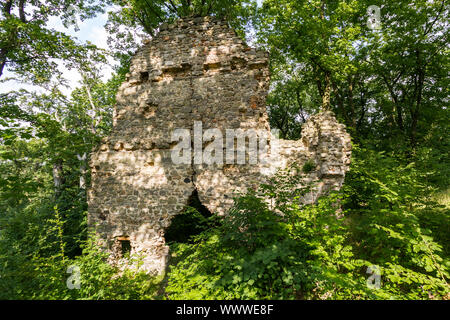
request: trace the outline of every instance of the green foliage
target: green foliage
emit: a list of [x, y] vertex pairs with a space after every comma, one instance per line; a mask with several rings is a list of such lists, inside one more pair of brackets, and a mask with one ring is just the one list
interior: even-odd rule
[[138, 269], [142, 263], [140, 257], [130, 257], [127, 262], [130, 267], [121, 269], [106, 262], [108, 256], [101, 248], [97, 246], [93, 240], [89, 240], [84, 247], [83, 254], [72, 261], [70, 263], [79, 267], [81, 276], [80, 289], [72, 289], [70, 299], [111, 300], [125, 300], [150, 299], [154, 297], [159, 287], [160, 278], [155, 278]]
[[[338, 279], [344, 283], [350, 282], [354, 286], [358, 287], [358, 283], [346, 275], [346, 270], [354, 268], [356, 261], [351, 259], [352, 255], [345, 243], [346, 233], [336, 215], [332, 203], [337, 199], [333, 197], [320, 201], [318, 205], [304, 206], [298, 200], [305, 193], [305, 189], [295, 189], [299, 176], [293, 179], [283, 176], [279, 178], [284, 183], [263, 186], [258, 194], [250, 194], [237, 198], [235, 205], [219, 227], [208, 231], [198, 238], [196, 244], [175, 246], [175, 264], [170, 270], [166, 293], [170, 299], [274, 299], [321, 298], [323, 294], [319, 290], [324, 290]], [[278, 206], [271, 208], [265, 200], [270, 197]], [[291, 189], [290, 197], [283, 191]]]
[[226, 19], [243, 37], [243, 31], [248, 22], [249, 16], [255, 9], [256, 2], [253, 0], [191, 0], [186, 1], [182, 0], [151, 0], [134, 0], [130, 1], [118, 0], [113, 0], [112, 3], [116, 5], [115, 10], [108, 12], [108, 20], [106, 28], [110, 35], [108, 40], [117, 56], [133, 53], [138, 45], [136, 42], [136, 35], [142, 37], [155, 36], [161, 23], [170, 23], [180, 18], [187, 17], [213, 16]]
[[73, 0], [56, 1], [52, 0], [38, 1], [33, 0], [25, 1], [19, 1], [5, 0], [0, 7], [0, 78], [6, 68], [21, 79], [34, 83], [46, 83], [56, 76], [59, 82], [63, 81], [62, 74], [58, 68], [57, 59], [69, 68], [78, 67], [89, 68], [88, 57], [98, 63], [104, 61], [105, 57], [103, 52], [91, 44], [80, 44], [74, 39], [66, 34], [47, 27], [47, 22], [54, 17], [59, 17], [65, 27], [76, 26], [76, 19], [84, 20], [92, 17], [103, 10], [102, 1], [89, 0], [85, 1]]
[[[344, 193], [321, 198], [317, 204], [303, 205], [299, 200], [308, 188], [297, 189], [300, 175], [282, 173], [271, 185], [262, 186], [259, 193], [251, 193], [237, 198], [235, 205], [219, 226], [202, 233], [194, 244], [178, 244], [173, 246], [173, 264], [168, 275], [169, 279], [166, 293], [169, 299], [403, 299], [417, 299], [444, 298], [448, 292], [449, 265], [448, 252], [443, 251], [443, 244], [448, 243], [448, 233], [441, 232], [449, 227], [447, 215], [439, 213], [439, 207], [425, 200], [426, 188], [418, 182], [421, 175], [410, 166], [402, 167], [399, 161], [367, 150], [361, 151], [357, 148], [355, 152], [355, 162]], [[372, 289], [366, 284], [370, 275], [366, 273], [371, 266], [377, 266], [381, 274], [381, 289]], [[340, 211], [344, 208], [354, 206], [353, 210]], [[369, 171], [367, 166], [373, 160], [377, 165], [372, 164]], [[442, 230], [432, 233], [434, 227]]]
[[[159, 299], [164, 285], [167, 299], [449, 299], [450, 235], [448, 196], [449, 157], [448, 118], [448, 31], [445, 1], [333, 1], [265, 0], [259, 9], [253, 0], [161, 1], [74, 1], [6, 1], [0, 4], [0, 77], [6, 68], [16, 78], [27, 83], [44, 85], [46, 91], [32, 92], [23, 89], [0, 94], [0, 299]], [[279, 174], [270, 184], [235, 199], [235, 205], [225, 218], [207, 218], [199, 201], [174, 219], [171, 267], [164, 281], [137, 271], [143, 257], [134, 256], [124, 260], [131, 268], [109, 264], [105, 253], [87, 233], [87, 211], [86, 188], [89, 184], [88, 154], [111, 129], [115, 95], [129, 68], [130, 58], [137, 46], [135, 34], [154, 35], [162, 22], [171, 22], [180, 17], [207, 15], [225, 17], [242, 37], [246, 29], [253, 26], [258, 43], [270, 51], [272, 82], [267, 102], [271, 126], [280, 129], [282, 138], [299, 139], [303, 122], [321, 108], [330, 108], [347, 127], [354, 141], [352, 165], [341, 192], [318, 200], [315, 204], [303, 205], [301, 199], [313, 189], [300, 184], [300, 178], [315, 168], [313, 161]], [[102, 4], [115, 4], [106, 27], [110, 35], [109, 42], [120, 64], [112, 78], [105, 82], [100, 80], [99, 71], [106, 58], [103, 51], [47, 27], [48, 19], [58, 17], [66, 27], [76, 27], [76, 19], [83, 20], [103, 11]], [[82, 73], [81, 85], [68, 96], [62, 93], [63, 78], [56, 61]], [[371, 30], [366, 26], [368, 5], [381, 6], [381, 30]], [[381, 273], [380, 289], [368, 287], [369, 267]], [[68, 283], [79, 269], [80, 289], [69, 289]]]
[[347, 207], [351, 209], [350, 222], [352, 232], [357, 244], [354, 250], [367, 259], [380, 266], [385, 278], [385, 286], [398, 296], [410, 299], [442, 297], [448, 292], [449, 267], [448, 234], [449, 228], [448, 209], [430, 200], [430, 194], [434, 190], [425, 184], [427, 173], [417, 170], [414, 162], [407, 162], [384, 153], [356, 148], [354, 152], [355, 158], [352, 168], [348, 176], [345, 191], [347, 198], [345, 202]]
[[[304, 122], [304, 117], [321, 107], [331, 109], [348, 127], [355, 139], [368, 138], [373, 135], [388, 147], [397, 148], [406, 141], [414, 147], [436, 129], [445, 132], [442, 120], [448, 118], [448, 108], [443, 108], [448, 102], [448, 77], [444, 74], [448, 68], [448, 49], [445, 49], [449, 36], [447, 19], [448, 11], [444, 1], [334, 1], [264, 0], [261, 8], [252, 17], [259, 43], [271, 51], [272, 90], [268, 100], [271, 124], [279, 128], [286, 137], [298, 138], [298, 123]], [[367, 25], [368, 14], [367, 10], [370, 5], [377, 5], [380, 9], [381, 30], [372, 30]]]
[[[65, 256], [65, 247], [63, 237], [63, 222], [56, 207], [53, 211], [46, 207], [36, 211], [30, 209], [25, 213], [8, 213], [2, 216], [1, 224], [0, 247], [1, 251], [0, 258], [0, 299], [91, 299], [95, 300], [104, 299], [148, 299], [155, 296], [160, 279], [156, 279], [137, 269], [140, 263], [139, 257], [131, 257], [129, 264], [137, 267], [122, 270], [107, 263], [107, 254], [96, 245], [94, 236], [83, 242], [83, 254], [73, 259]], [[75, 266], [79, 269], [80, 281], [79, 289], [67, 285], [75, 274], [68, 272], [71, 266]]]
[[316, 168], [316, 164], [312, 160], [308, 160], [307, 163], [306, 161], [302, 168], [302, 172], [306, 174], [306, 173], [310, 173], [312, 171]]

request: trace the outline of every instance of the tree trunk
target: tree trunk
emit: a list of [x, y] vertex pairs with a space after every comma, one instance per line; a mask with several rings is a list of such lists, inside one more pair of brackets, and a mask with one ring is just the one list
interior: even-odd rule
[[61, 188], [63, 181], [62, 165], [62, 161], [61, 160], [57, 160], [53, 165], [53, 177], [55, 193], [58, 196], [60, 194]]
[[4, 68], [6, 64], [6, 56], [8, 52], [5, 48], [2, 48], [0, 51], [0, 79], [3, 73]]
[[324, 111], [326, 110], [330, 110], [330, 100], [331, 88], [330, 73], [328, 72], [326, 72], [325, 77], [325, 86], [322, 98], [322, 110]]
[[411, 107], [411, 129], [410, 138], [412, 147], [415, 148], [417, 141], [417, 126], [419, 118], [419, 114], [421, 105], [423, 91], [423, 87], [425, 78], [425, 71], [422, 65], [422, 61], [419, 50], [416, 50], [417, 62], [417, 73], [415, 83], [415, 89], [414, 93], [415, 103], [415, 108]]
[[353, 88], [354, 78], [350, 77], [349, 78], [348, 97], [349, 104], [350, 110], [351, 115], [350, 113], [351, 120], [350, 121], [351, 125], [355, 130], [356, 128], [356, 115], [354, 103], [353, 98]]
[[[5, 48], [1, 48], [0, 51], [0, 77], [2, 76], [4, 68], [6, 64], [6, 60], [8, 52], [9, 51]], [[5, 4], [3, 6], [3, 10], [2, 10], [5, 17], [6, 18], [8, 18], [11, 14], [12, 0], [7, 0]]]
[[81, 157], [78, 153], [77, 156], [78, 160], [81, 162], [80, 165], [80, 172], [79, 185], [80, 189], [86, 189], [85, 177], [86, 171], [86, 153], [83, 153], [83, 155]]

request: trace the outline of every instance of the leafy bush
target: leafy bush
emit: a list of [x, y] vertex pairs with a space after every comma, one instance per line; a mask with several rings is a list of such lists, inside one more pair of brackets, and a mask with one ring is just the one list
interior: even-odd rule
[[[262, 186], [258, 193], [251, 192], [236, 199], [234, 207], [222, 221], [220, 226], [211, 229], [198, 236], [193, 244], [179, 244], [172, 246], [174, 261], [169, 273], [166, 294], [169, 299], [410, 299], [423, 299], [448, 298], [448, 251], [443, 249], [443, 243], [448, 243], [448, 233], [441, 231], [448, 227], [448, 213], [442, 212], [442, 207], [429, 201], [427, 195], [431, 192], [423, 182], [423, 174], [415, 169], [413, 164], [405, 165], [401, 160], [368, 150], [361, 150], [355, 147], [353, 166], [343, 191], [321, 198], [316, 204], [304, 205], [299, 201], [308, 188], [298, 188], [301, 177], [296, 170], [281, 173], [271, 184]], [[376, 269], [380, 276], [380, 288], [372, 286], [371, 274]]]
[[[107, 263], [107, 254], [95, 244], [95, 238], [91, 237], [83, 242], [83, 254], [71, 259], [65, 253], [65, 243], [63, 239], [63, 221], [57, 208], [29, 208], [23, 211], [8, 212], [2, 216], [0, 228], [2, 231], [0, 235], [0, 299], [145, 299], [154, 298], [160, 279], [156, 279], [135, 268], [121, 269], [117, 266], [113, 266]], [[71, 267], [76, 266], [80, 279], [79, 288], [69, 288], [68, 283], [75, 274], [68, 273]], [[137, 256], [130, 264], [139, 265], [139, 260]]]
[[[33, 198], [12, 202], [5, 201], [0, 221], [0, 299], [145, 299], [160, 298], [164, 286], [164, 297], [168, 299], [448, 299], [449, 257], [449, 229], [448, 208], [433, 201], [433, 190], [427, 182], [428, 172], [421, 170], [411, 160], [354, 146], [352, 167], [341, 192], [320, 198], [316, 204], [303, 205], [301, 199], [314, 188], [301, 185], [303, 173], [297, 166], [280, 173], [268, 184], [235, 199], [235, 204], [226, 217], [206, 217], [190, 207], [188, 212], [194, 220], [202, 223], [199, 233], [185, 243], [173, 243], [170, 269], [165, 280], [149, 276], [135, 268], [121, 268], [107, 263], [107, 254], [97, 246], [94, 238], [76, 239], [83, 249], [81, 254], [72, 256], [74, 240], [65, 224], [74, 224], [74, 229], [85, 228], [86, 212], [79, 211], [83, 206], [66, 206], [62, 209], [55, 205], [53, 199], [38, 194]], [[67, 273], [72, 265], [80, 275], [80, 289], [68, 289], [68, 282], [74, 274]], [[373, 270], [377, 270], [381, 280], [379, 289], [372, 286]], [[130, 264], [140, 265], [140, 257], [130, 257]]]
[[344, 190], [346, 197], [345, 205], [350, 213], [348, 220], [352, 234], [355, 254], [379, 266], [384, 278], [384, 288], [397, 298], [416, 299], [446, 297], [449, 290], [448, 283], [449, 274], [448, 243], [448, 233], [449, 227], [448, 210], [429, 199], [434, 190], [426, 182], [428, 173], [418, 170], [414, 162], [381, 153], [355, 147], [354, 152], [354, 159]]
[[[185, 244], [173, 247], [176, 264], [169, 271], [169, 282], [166, 292], [170, 299], [265, 299], [323, 298], [354, 297], [358, 294], [369, 294], [363, 276], [351, 271], [362, 267], [366, 262], [354, 259], [350, 247], [346, 243], [348, 232], [336, 214], [337, 195], [321, 199], [317, 205], [303, 205], [300, 200], [308, 188], [296, 188], [302, 176], [283, 173], [273, 184], [262, 186], [259, 193], [250, 193], [236, 199], [235, 205], [227, 217], [223, 219], [221, 226], [208, 231], [198, 237], [196, 243], [191, 245]], [[348, 295], [332, 288], [338, 284], [347, 289]], [[276, 207], [270, 208], [269, 203], [277, 203]]]

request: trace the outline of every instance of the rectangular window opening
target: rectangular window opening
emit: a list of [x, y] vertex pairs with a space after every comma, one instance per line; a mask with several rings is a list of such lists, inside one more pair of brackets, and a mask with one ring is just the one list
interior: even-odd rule
[[121, 252], [122, 256], [125, 256], [127, 254], [131, 253], [131, 243], [129, 237], [121, 236], [123, 237], [119, 237], [116, 239], [120, 242], [121, 248]]
[[149, 72], [140, 72], [140, 80], [141, 82], [145, 82], [149, 80]]

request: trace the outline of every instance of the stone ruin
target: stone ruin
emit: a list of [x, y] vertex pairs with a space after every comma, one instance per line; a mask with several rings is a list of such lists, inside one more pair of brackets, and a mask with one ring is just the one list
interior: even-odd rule
[[[294, 162], [301, 166], [308, 161], [315, 164], [315, 169], [308, 174], [308, 180], [319, 181], [316, 196], [329, 190], [340, 188], [350, 164], [351, 147], [350, 138], [343, 125], [337, 122], [332, 112], [327, 111], [311, 116], [303, 126], [301, 141], [278, 140], [277, 152], [272, 148], [275, 138], [270, 132], [265, 102], [269, 84], [268, 52], [248, 47], [224, 21], [210, 17], [182, 19], [170, 25], [162, 24], [158, 34], [137, 51], [131, 62], [130, 70], [117, 94], [117, 104], [114, 111], [112, 132], [94, 151], [91, 158], [92, 183], [88, 195], [90, 226], [94, 226], [113, 262], [120, 259], [123, 246], [128, 246], [132, 253], [144, 253], [144, 266], [147, 271], [160, 274], [164, 272], [169, 252], [164, 235], [173, 217], [185, 209], [189, 197], [196, 192], [201, 203], [214, 214], [224, 215], [231, 206], [236, 193], [244, 192], [265, 182], [279, 169], [286, 168]], [[176, 144], [172, 136], [175, 129], [183, 128], [193, 132], [200, 122], [203, 130], [216, 128], [225, 134], [226, 129], [253, 129], [268, 133], [267, 144], [258, 163], [205, 164], [195, 162], [193, 155], [188, 163], [175, 164], [171, 156]], [[204, 140], [200, 145], [205, 149], [209, 142]], [[229, 147], [234, 147], [234, 139]], [[249, 159], [247, 151], [244, 156]]]

